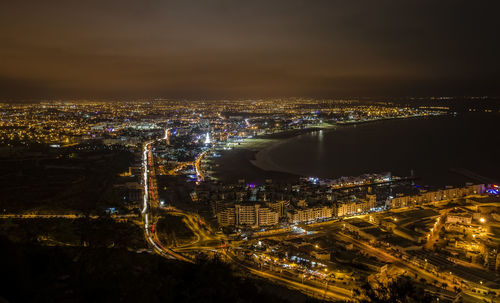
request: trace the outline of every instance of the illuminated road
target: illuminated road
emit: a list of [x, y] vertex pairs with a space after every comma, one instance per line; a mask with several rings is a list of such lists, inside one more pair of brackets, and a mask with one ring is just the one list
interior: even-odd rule
[[204, 177], [200, 167], [200, 163], [202, 159], [207, 152], [205, 151], [199, 155], [195, 161], [195, 168], [198, 182], [199, 181], [203, 181], [204, 179]]
[[[154, 249], [157, 253], [167, 258], [180, 260], [188, 262], [194, 262], [189, 259], [169, 248], [164, 247], [162, 243], [159, 241], [155, 231], [151, 231], [151, 208], [158, 207], [158, 192], [157, 188], [153, 155], [152, 146], [154, 142], [162, 140], [169, 140], [169, 129], [167, 129], [163, 138], [157, 140], [153, 140], [145, 143], [143, 149], [143, 158], [142, 162], [143, 168], [143, 184], [144, 188], [143, 205], [142, 213], [144, 217], [144, 226], [145, 236], [148, 242]], [[182, 247], [186, 249], [188, 246], [192, 249], [197, 248], [198, 251], [207, 246], [201, 244], [216, 240], [220, 240], [216, 237], [205, 231], [199, 225], [200, 219], [198, 216], [179, 211], [171, 213], [185, 217], [188, 226], [196, 236], [196, 240], [191, 243], [187, 246]], [[205, 154], [205, 152], [198, 156], [194, 163], [199, 181], [204, 179], [199, 165], [202, 158]]]
[[[223, 248], [227, 248], [223, 244], [224, 237], [211, 233], [209, 230], [202, 227], [202, 221], [197, 215], [177, 210], [169, 212], [169, 214], [184, 217], [186, 225], [195, 235], [195, 239], [190, 243], [175, 247], [175, 251], [164, 247], [158, 239], [156, 231], [152, 232], [147, 228], [147, 236], [149, 241], [156, 251], [169, 257], [174, 257], [179, 260], [179, 252], [189, 253], [202, 251], [216, 253], [224, 252]], [[352, 294], [351, 290], [338, 287], [334, 285], [326, 285], [326, 283], [307, 281], [303, 283], [293, 280], [292, 278], [280, 276], [273, 273], [248, 266], [239, 262], [236, 258], [227, 253], [231, 261], [241, 266], [241, 268], [253, 274], [267, 279], [277, 283], [283, 284], [290, 288], [296, 289], [313, 297], [322, 298], [332, 300], [347, 300], [352, 299]], [[195, 161], [195, 167], [197, 174], [199, 180], [203, 180], [203, 175], [199, 166], [201, 160], [205, 153], [201, 153]]]
[[166, 173], [169, 175], [173, 175], [177, 174], [177, 172], [185, 168], [190, 165], [193, 165], [194, 167], [194, 162], [190, 161], [192, 162], [184, 162], [179, 164], [175, 167], [171, 169]]
[[[176, 247], [175, 250], [166, 247], [159, 241], [155, 229], [152, 230], [151, 214], [152, 203], [157, 200], [157, 190], [155, 182], [152, 144], [156, 141], [150, 141], [144, 144], [143, 155], [143, 182], [145, 191], [143, 201], [144, 230], [147, 241], [153, 248], [155, 252], [164, 257], [170, 259], [175, 259], [190, 262], [194, 262], [178, 252], [198, 252], [202, 251], [211, 252], [221, 252], [223, 237], [211, 233], [204, 225], [202, 220], [196, 215], [177, 210], [170, 212], [173, 215], [184, 216], [187, 227], [193, 231], [195, 238], [191, 243]], [[253, 274], [301, 291], [314, 297], [332, 300], [347, 300], [352, 299], [352, 292], [347, 289], [321, 283], [309, 281], [302, 283], [287, 277], [277, 275], [273, 273], [248, 266], [240, 262], [230, 254], [227, 254], [230, 260], [241, 266], [245, 270]], [[197, 157], [194, 163], [198, 181], [203, 181], [204, 177], [200, 167], [201, 160], [206, 153], [205, 151]]]
[[[143, 205], [142, 211], [144, 219], [144, 229], [146, 240], [153, 248], [156, 253], [166, 258], [179, 260], [192, 263], [193, 261], [177, 253], [170, 249], [166, 248], [160, 243], [156, 239], [150, 229], [150, 206], [151, 198], [157, 198], [157, 190], [155, 182], [153, 182], [154, 178], [154, 164], [152, 150], [152, 144], [156, 141], [150, 141], [144, 144], [143, 155], [143, 184], [144, 188]], [[164, 141], [165, 138], [159, 139]], [[168, 129], [165, 133], [168, 134]]]
[[[407, 271], [418, 275], [428, 281], [436, 280], [440, 283], [446, 283], [451, 289], [455, 286], [460, 286], [447, 279], [444, 279], [426, 271], [423, 269], [415, 265], [400, 258], [394, 256], [381, 249], [374, 247], [363, 242], [355, 239], [345, 234], [340, 233], [338, 238], [341, 238], [356, 245], [364, 251], [376, 257], [381, 260], [388, 262], [392, 262], [394, 265]], [[449, 275], [447, 276], [453, 277], [457, 280], [460, 280], [460, 278]]]
[[328, 289], [325, 288], [326, 284], [317, 286], [306, 283], [302, 283], [283, 276], [277, 275], [276, 274], [254, 268], [246, 265], [239, 261], [236, 257], [229, 253], [226, 253], [226, 256], [232, 260], [232, 262], [237, 264], [251, 273], [256, 275], [270, 280], [280, 284], [284, 284], [288, 287], [292, 288], [297, 289], [305, 293], [314, 297], [319, 298], [333, 300], [352, 300], [352, 292], [346, 289], [341, 288], [330, 285], [328, 285]]
[[[96, 215], [90, 216], [79, 214], [0, 214], [0, 219], [38, 219], [36, 218], [43, 219], [57, 218], [72, 219], [87, 218], [94, 219], [98, 219], [101, 217]], [[123, 215], [111, 215], [111, 218], [121, 219], [126, 218], [134, 218], [138, 216], [134, 214], [125, 214]]]
[[195, 239], [189, 243], [181, 245], [175, 247], [175, 251], [191, 252], [208, 251], [215, 251], [216, 249], [221, 247], [221, 244], [224, 239], [223, 236], [216, 235], [211, 232], [204, 224], [202, 220], [196, 214], [179, 211], [179, 210], [169, 212], [169, 215], [180, 216], [184, 218], [184, 222], [189, 229], [194, 233]]
[[[17, 214], [2, 214], [0, 217], [2, 219], [14, 218], [25, 219], [32, 219], [41, 218], [45, 219], [52, 218], [59, 218], [72, 219], [85, 218], [85, 215], [69, 214]], [[99, 216], [89, 216], [90, 218], [95, 219], [99, 218]]]

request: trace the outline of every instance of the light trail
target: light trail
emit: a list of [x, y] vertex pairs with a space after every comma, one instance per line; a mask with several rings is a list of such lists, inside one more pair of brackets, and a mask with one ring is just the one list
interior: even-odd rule
[[[149, 172], [148, 165], [153, 165], [152, 159], [151, 146], [155, 141], [149, 141], [144, 146], [143, 156], [144, 174], [143, 176], [145, 189], [143, 215], [144, 213], [144, 222], [145, 234], [148, 242], [153, 248], [156, 253], [166, 258], [180, 260], [193, 263], [193, 261], [170, 249], [166, 248], [157, 240], [155, 240], [156, 230], [154, 234], [150, 229], [149, 214], [149, 194], [150, 186], [148, 186]], [[287, 284], [289, 287], [301, 289], [303, 291], [308, 291], [320, 296], [324, 290], [310, 285], [306, 285], [281, 277], [249, 267], [244, 266], [249, 272], [269, 279]], [[180, 211], [180, 215], [187, 217], [187, 226], [194, 231], [197, 238], [194, 242], [180, 248], [182, 250], [186, 250], [195, 249], [196, 251], [205, 250], [216, 251], [211, 247], [207, 247], [196, 245], [205, 240], [214, 240], [207, 235], [196, 225], [192, 216]], [[204, 177], [200, 168], [200, 161], [207, 152], [203, 152], [195, 159], [194, 164], [198, 181], [202, 181]], [[326, 293], [329, 298], [344, 299], [349, 298], [344, 294], [334, 293], [329, 288]], [[163, 140], [167, 138], [167, 130], [165, 137], [158, 140]]]
[[[35, 219], [39, 218], [44, 219], [54, 218], [77, 219], [83, 218], [98, 219], [102, 217], [96, 215], [89, 215], [89, 216], [82, 214], [1, 214], [0, 219]], [[125, 214], [119, 215], [113, 214], [109, 217], [118, 219], [125, 218], [134, 218], [137, 216], [134, 214]]]
[[143, 209], [141, 213], [146, 214], [148, 207], [148, 184], [147, 180], [148, 174], [148, 155], [147, 155], [149, 147], [154, 141], [150, 141], [144, 144], [143, 157], [143, 182], [144, 188], [143, 205]]
[[197, 177], [197, 181], [203, 181], [204, 179], [204, 177], [202, 173], [200, 168], [200, 164], [201, 160], [206, 153], [206, 151], [199, 155], [195, 161], [195, 169]]
[[232, 254], [225, 252], [227, 253], [223, 253], [236, 264], [245, 269], [251, 273], [264, 278], [268, 279], [277, 283], [281, 283], [286, 285], [287, 287], [297, 289], [307, 294], [313, 294], [313, 297], [317, 296], [329, 300], [340, 300], [344, 301], [352, 298], [352, 292], [346, 289], [336, 287], [332, 289], [332, 287], [327, 288], [322, 286], [320, 287], [295, 281], [290, 278], [254, 268], [247, 265], [241, 262]]
[[[149, 141], [144, 144], [143, 155], [143, 168], [144, 166], [143, 175], [144, 194], [143, 199], [143, 208], [142, 212], [144, 216], [144, 225], [145, 235], [148, 242], [153, 248], [155, 252], [166, 258], [173, 259], [181, 260], [187, 262], [193, 263], [193, 261], [173, 251], [162, 246], [161, 243], [157, 243], [153, 238], [149, 229], [149, 192], [148, 179], [150, 170], [147, 168], [152, 165], [153, 165], [151, 145], [156, 141], [164, 140], [165, 138]], [[168, 135], [168, 128], [166, 131], [166, 135]]]

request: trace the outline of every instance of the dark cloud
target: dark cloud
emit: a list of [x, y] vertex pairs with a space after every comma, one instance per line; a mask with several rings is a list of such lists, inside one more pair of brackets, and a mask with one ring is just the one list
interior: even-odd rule
[[0, 97], [32, 97], [155, 96], [180, 97], [311, 96], [476, 95], [498, 94], [500, 90], [500, 64], [498, 58], [500, 52], [498, 6], [495, 1], [296, 1], [291, 0], [271, 1], [66, 1], [3, 1], [0, 8]]

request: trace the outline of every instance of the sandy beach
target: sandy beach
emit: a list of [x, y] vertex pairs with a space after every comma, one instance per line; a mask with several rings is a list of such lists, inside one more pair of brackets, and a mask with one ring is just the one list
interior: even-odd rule
[[[329, 130], [334, 129], [339, 126], [328, 124], [324, 124], [309, 128], [288, 133], [287, 132], [275, 134], [277, 138], [267, 139], [270, 140], [258, 147], [260, 147], [255, 155], [255, 159], [250, 162], [261, 169], [267, 171], [274, 171], [295, 174], [294, 172], [278, 165], [272, 160], [270, 155], [274, 149], [290, 140], [292, 140], [301, 135], [312, 132], [322, 130]], [[266, 140], [265, 138], [260, 140]]]
[[331, 129], [336, 127], [331, 125], [322, 125], [322, 127], [288, 131], [247, 139], [239, 143], [232, 146], [232, 150], [225, 151], [221, 151], [221, 157], [213, 160], [217, 166], [215, 176], [221, 180], [231, 180], [244, 179], [249, 182], [254, 182], [261, 183], [268, 179], [284, 181], [296, 179], [300, 176], [288, 170], [275, 164], [270, 157], [273, 149], [301, 135], [322, 129]]
[[272, 160], [270, 155], [274, 149], [283, 144], [292, 138], [288, 139], [276, 139], [272, 142], [265, 146], [257, 152], [255, 154], [255, 159], [249, 161], [254, 165], [259, 168], [266, 171], [275, 171], [293, 173], [278, 165]]

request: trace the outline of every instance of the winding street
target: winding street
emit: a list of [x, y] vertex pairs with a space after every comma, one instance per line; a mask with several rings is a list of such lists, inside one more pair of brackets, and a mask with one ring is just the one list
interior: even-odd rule
[[[171, 259], [175, 259], [187, 262], [193, 263], [193, 261], [177, 253], [170, 249], [166, 248], [156, 240], [150, 226], [151, 201], [151, 197], [157, 197], [157, 190], [156, 186], [152, 180], [154, 180], [154, 163], [152, 151], [152, 144], [156, 141], [154, 140], [145, 143], [143, 149], [143, 159], [142, 163], [143, 169], [143, 180], [144, 191], [142, 215], [143, 213], [144, 231], [145, 237], [148, 243], [152, 246], [154, 251], [165, 258]], [[157, 141], [162, 140], [166, 138], [156, 140]], [[166, 132], [168, 135], [168, 130]]]
[[[152, 149], [152, 143], [166, 138], [146, 142], [143, 147], [143, 161], [142, 159], [144, 192], [142, 213], [144, 220], [144, 232], [146, 240], [156, 253], [165, 258], [178, 260], [193, 263], [193, 261], [172, 249], [163, 246], [156, 235], [156, 230], [152, 231], [152, 218], [151, 209], [153, 208], [151, 204], [158, 197], [155, 179], [154, 163]], [[350, 291], [330, 285], [316, 285], [308, 283], [301, 283], [289, 278], [248, 266], [240, 262], [232, 253], [222, 250], [229, 260], [251, 274], [258, 276], [300, 291], [314, 297], [330, 300], [347, 300], [352, 299], [352, 295]], [[175, 211], [174, 214], [184, 216], [188, 222], [187, 226], [192, 230], [196, 237], [196, 240], [189, 244], [178, 248], [179, 251], [188, 252], [210, 251], [215, 252], [219, 252], [221, 237], [212, 234], [202, 229], [197, 222], [200, 219], [195, 215], [180, 211]], [[198, 181], [203, 181], [203, 176], [199, 167], [199, 163], [204, 154], [203, 152], [195, 161], [195, 166], [197, 173]]]

